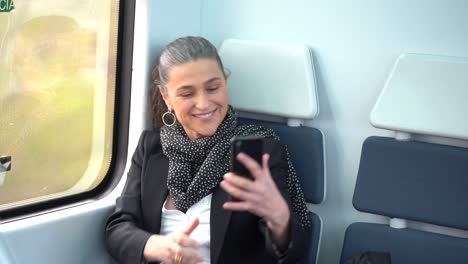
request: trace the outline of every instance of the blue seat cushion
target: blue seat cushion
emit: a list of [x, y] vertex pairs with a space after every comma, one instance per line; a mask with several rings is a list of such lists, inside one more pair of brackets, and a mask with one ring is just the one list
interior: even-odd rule
[[317, 129], [309, 127], [290, 127], [285, 124], [263, 121], [242, 118], [238, 118], [238, 125], [249, 124], [261, 125], [273, 129], [279, 136], [282, 142], [288, 146], [291, 160], [295, 167], [303, 191], [307, 202], [317, 204], [321, 203], [324, 198], [325, 181], [324, 168], [324, 155], [323, 136], [321, 132]]
[[439, 264], [443, 263], [458, 264], [464, 264], [468, 263], [468, 239], [459, 238], [405, 228], [406, 229], [395, 229], [383, 224], [355, 223], [348, 227], [346, 231], [344, 243], [340, 263], [344, 263], [348, 259], [361, 254], [367, 251], [372, 251], [389, 252], [391, 256], [392, 264]]
[[406, 142], [384, 137], [371, 137], [366, 139], [363, 145], [359, 168], [353, 200], [354, 207], [360, 211], [383, 215], [394, 218], [401, 218], [468, 230], [468, 149], [457, 147], [412, 141]]

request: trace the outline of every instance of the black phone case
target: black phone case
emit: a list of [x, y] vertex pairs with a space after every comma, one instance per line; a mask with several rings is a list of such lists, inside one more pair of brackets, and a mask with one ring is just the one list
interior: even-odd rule
[[241, 152], [245, 153], [258, 162], [261, 166], [262, 162], [263, 148], [263, 138], [257, 137], [234, 137], [231, 141], [231, 171], [237, 174], [248, 178], [253, 179], [253, 177], [250, 173], [236, 158], [237, 154]]

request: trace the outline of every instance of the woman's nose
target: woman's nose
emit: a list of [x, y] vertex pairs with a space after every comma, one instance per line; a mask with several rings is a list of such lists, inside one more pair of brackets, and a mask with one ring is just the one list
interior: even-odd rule
[[208, 109], [209, 105], [209, 98], [207, 94], [205, 93], [201, 93], [197, 96], [196, 101], [196, 107], [201, 110], [205, 110]]

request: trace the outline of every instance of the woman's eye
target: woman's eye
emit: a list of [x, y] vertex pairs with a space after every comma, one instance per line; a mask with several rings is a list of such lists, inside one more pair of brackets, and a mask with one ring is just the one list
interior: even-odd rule
[[211, 87], [207, 89], [207, 90], [211, 92], [215, 91], [220, 87]]
[[180, 96], [186, 98], [187, 98], [193, 95], [191, 94], [193, 93], [189, 93], [185, 94], [181, 94]]

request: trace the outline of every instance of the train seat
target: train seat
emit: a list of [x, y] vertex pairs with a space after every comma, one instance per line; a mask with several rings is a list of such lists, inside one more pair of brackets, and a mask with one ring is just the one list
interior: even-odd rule
[[[288, 147], [291, 160], [295, 167], [307, 203], [319, 204], [325, 199], [325, 175], [324, 140], [322, 132], [315, 128], [301, 125], [305, 119], [312, 119], [317, 116], [319, 111], [317, 91], [312, 54], [308, 47], [301, 45], [228, 39], [224, 41], [219, 51], [225, 67], [232, 72], [228, 79], [228, 89], [230, 102], [236, 109], [241, 117], [238, 122], [242, 124], [258, 124], [273, 129]], [[316, 263], [320, 241], [322, 222], [318, 215], [309, 211], [312, 224], [308, 256], [302, 263]]]
[[468, 263], [468, 239], [459, 238], [412, 229], [400, 224], [400, 219], [404, 219], [460, 229], [468, 230], [468, 194], [465, 190], [468, 186], [468, 149], [422, 142], [404, 142], [385, 137], [369, 137], [363, 145], [359, 169], [353, 200], [354, 207], [360, 211], [386, 216], [392, 219], [390, 225], [367, 223], [353, 223], [346, 231], [341, 263], [353, 256], [369, 251], [391, 252], [392, 263]]
[[[428, 142], [422, 142], [420, 134], [437, 138], [449, 137], [453, 140], [468, 140], [468, 127], [456, 121], [468, 108], [457, 103], [468, 95], [468, 91], [464, 88], [468, 83], [466, 76], [468, 61], [456, 58], [413, 54], [405, 54], [399, 58], [372, 112], [371, 123], [375, 126], [397, 131], [394, 138], [373, 136], [366, 139], [363, 144], [353, 200], [353, 206], [360, 211], [389, 217], [389, 224], [363, 223], [353, 223], [347, 228], [341, 257], [341, 263], [368, 251], [390, 252], [392, 263], [468, 263], [468, 239], [434, 232], [438, 227], [460, 230], [468, 230], [468, 169], [468, 148]], [[411, 220], [427, 226], [432, 224], [432, 228], [423, 228], [419, 225], [411, 226]], [[442, 98], [440, 89], [445, 94]]]

